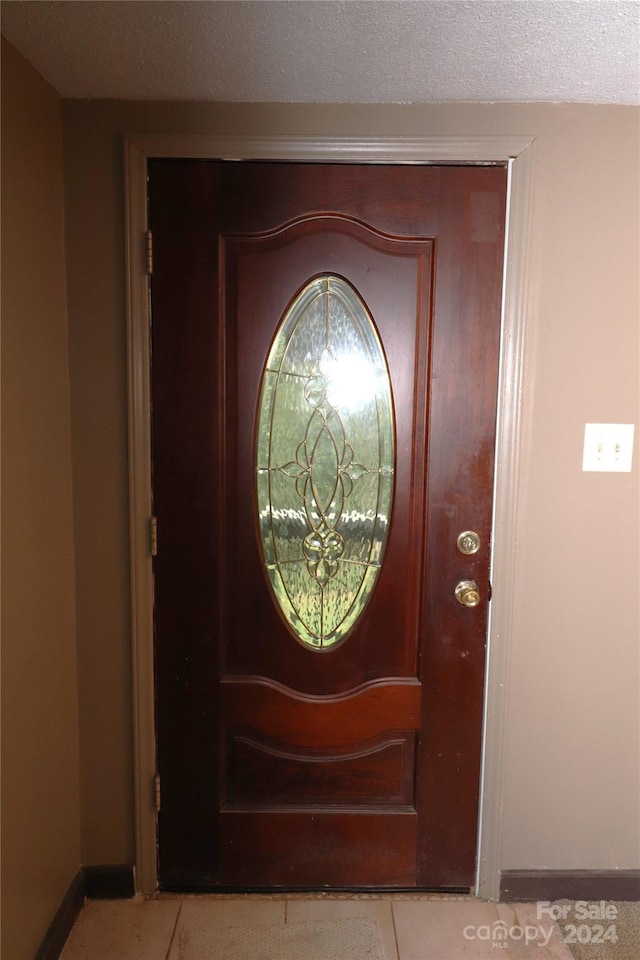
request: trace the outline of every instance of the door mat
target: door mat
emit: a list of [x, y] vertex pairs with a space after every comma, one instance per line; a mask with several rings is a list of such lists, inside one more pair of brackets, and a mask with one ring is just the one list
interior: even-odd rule
[[[615, 919], [598, 922], [576, 920], [574, 912], [575, 901], [557, 901], [571, 906], [571, 910], [567, 919], [570, 923], [558, 922], [564, 939], [575, 960], [637, 960], [640, 955], [640, 902], [623, 902], [607, 901], [607, 906], [615, 908]], [[605, 939], [604, 931], [609, 927], [613, 935]]]
[[230, 927], [207, 930], [181, 930], [179, 960], [356, 960], [387, 960], [377, 922], [369, 918], [352, 918], [343, 920], [324, 920], [252, 927]]

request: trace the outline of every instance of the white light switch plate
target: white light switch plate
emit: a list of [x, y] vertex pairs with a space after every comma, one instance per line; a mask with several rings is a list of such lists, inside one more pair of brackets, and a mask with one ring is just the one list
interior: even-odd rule
[[634, 435], [634, 424], [619, 424], [585, 423], [583, 462], [582, 470], [596, 472], [630, 472], [632, 468], [633, 445]]

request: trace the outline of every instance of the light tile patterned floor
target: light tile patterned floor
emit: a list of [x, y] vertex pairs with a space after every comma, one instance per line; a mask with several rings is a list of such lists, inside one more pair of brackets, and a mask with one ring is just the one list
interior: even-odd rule
[[89, 901], [80, 915], [61, 956], [61, 960], [179, 960], [181, 930], [195, 931], [215, 926], [267, 926], [311, 920], [334, 920], [365, 917], [377, 920], [388, 960], [573, 960], [557, 929], [537, 918], [535, 904], [495, 904], [462, 897], [449, 899], [384, 897], [362, 899], [285, 897], [281, 899], [248, 897], [228, 898], [174, 897], [151, 900], [109, 901]]

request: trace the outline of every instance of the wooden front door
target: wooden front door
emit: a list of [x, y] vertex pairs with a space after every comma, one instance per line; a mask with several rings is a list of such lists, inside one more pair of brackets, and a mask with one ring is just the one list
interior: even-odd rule
[[[157, 736], [161, 799], [158, 823], [160, 885], [163, 889], [277, 888], [469, 888], [474, 882], [479, 788], [506, 183], [504, 167], [443, 167], [152, 160], [148, 171], [154, 255], [152, 283], [152, 413], [154, 510], [158, 524], [158, 552], [154, 562]], [[335, 329], [367, 358], [375, 355], [379, 380], [391, 383], [376, 389], [369, 425], [353, 418], [326, 387]], [[313, 300], [319, 316], [336, 316], [305, 339], [297, 320]], [[477, 583], [479, 603], [467, 608], [454, 594], [461, 580]], [[458, 544], [459, 534], [471, 530], [479, 534], [479, 550], [467, 555]], [[286, 371], [285, 352], [300, 354], [298, 368]], [[289, 350], [286, 331], [296, 328], [301, 342]], [[320, 455], [333, 465], [329, 482]], [[462, 599], [477, 602], [472, 586]], [[358, 380], [355, 361], [348, 382]]]

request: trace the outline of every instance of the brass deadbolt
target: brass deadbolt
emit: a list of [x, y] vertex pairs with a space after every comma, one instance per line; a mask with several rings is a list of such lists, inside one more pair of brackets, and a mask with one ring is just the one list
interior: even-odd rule
[[457, 539], [457, 546], [460, 552], [464, 555], [471, 555], [475, 554], [479, 551], [481, 543], [479, 535], [474, 531], [467, 530], [460, 533]]

